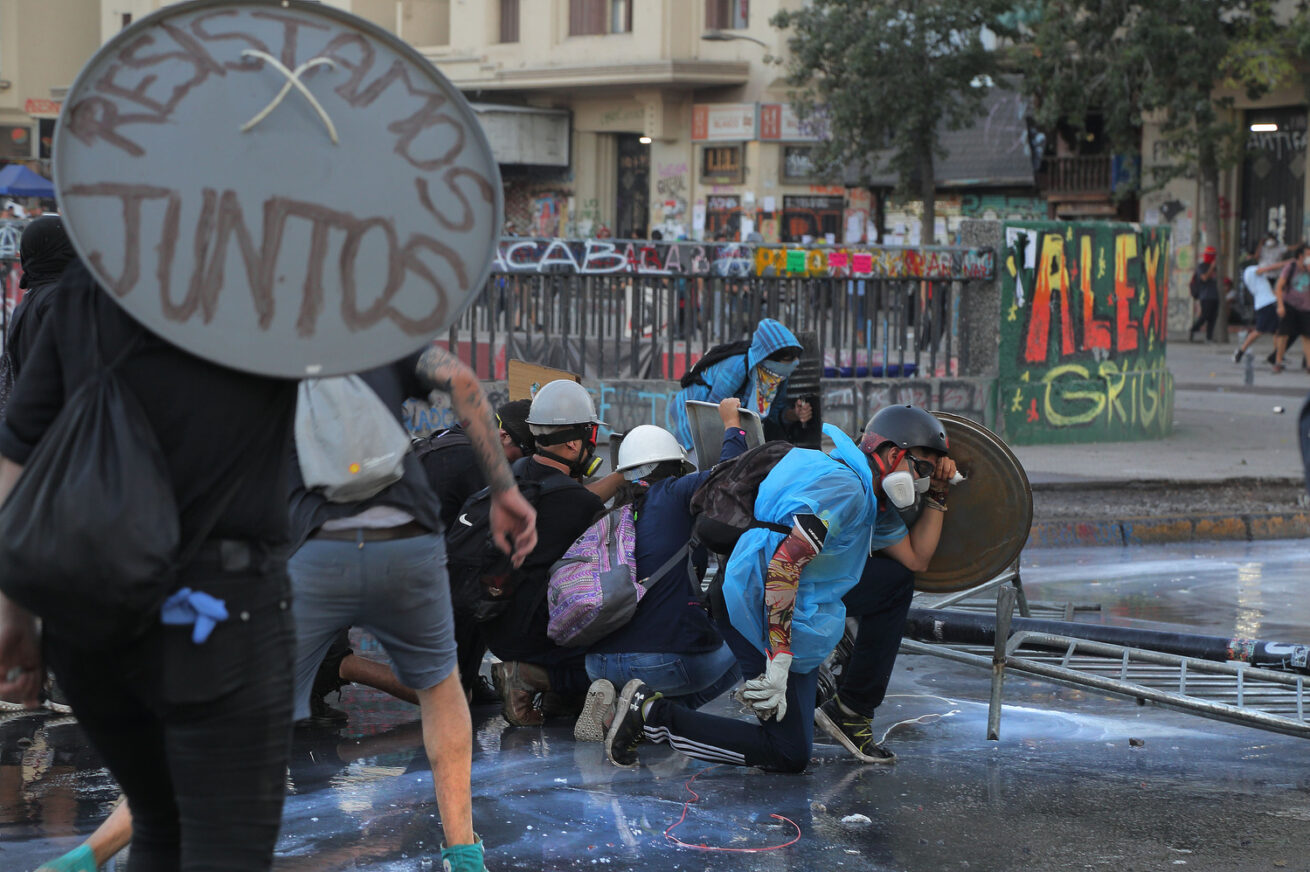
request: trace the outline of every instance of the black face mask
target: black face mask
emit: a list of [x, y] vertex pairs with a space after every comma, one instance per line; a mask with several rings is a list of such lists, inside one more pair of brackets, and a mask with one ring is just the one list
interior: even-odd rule
[[76, 253], [63, 227], [61, 217], [52, 215], [39, 217], [30, 223], [20, 238], [20, 261], [24, 273], [20, 281], [20, 287], [28, 289], [33, 283], [48, 281], [58, 277], [70, 261], [76, 257]]

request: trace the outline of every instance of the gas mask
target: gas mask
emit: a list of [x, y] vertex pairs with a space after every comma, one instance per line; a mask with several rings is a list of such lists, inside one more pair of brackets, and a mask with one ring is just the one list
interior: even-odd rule
[[914, 504], [916, 497], [916, 481], [908, 470], [898, 470], [885, 475], [881, 482], [882, 489], [893, 505], [899, 509], [908, 508]]
[[788, 378], [795, 370], [799, 365], [799, 359], [786, 362], [765, 359], [759, 365], [767, 371], [783, 379]]
[[[537, 437], [537, 453], [568, 466], [570, 478], [587, 478], [595, 474], [603, 463], [602, 459], [594, 455], [599, 426], [590, 423], [571, 429]], [[570, 460], [551, 451], [547, 451], [544, 447], [562, 444], [576, 439], [584, 442], [578, 458]]]

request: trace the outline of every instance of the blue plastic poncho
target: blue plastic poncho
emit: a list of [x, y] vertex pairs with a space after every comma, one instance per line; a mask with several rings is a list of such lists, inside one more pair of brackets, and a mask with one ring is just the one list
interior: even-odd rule
[[[789, 452], [762, 482], [754, 505], [757, 520], [792, 526], [794, 514], [814, 514], [826, 522], [829, 528], [822, 551], [802, 570], [792, 622], [792, 672], [803, 673], [817, 668], [842, 638], [846, 611], [841, 598], [858, 582], [872, 547], [881, 549], [901, 536], [879, 543], [873, 540], [877, 506], [872, 475], [865, 455], [852, 440], [834, 426], [825, 424], [823, 430], [835, 442], [832, 453], [797, 448]], [[764, 603], [764, 581], [768, 563], [786, 534], [754, 527], [741, 536], [727, 564], [723, 591], [731, 624], [760, 651], [767, 654], [767, 616]]]

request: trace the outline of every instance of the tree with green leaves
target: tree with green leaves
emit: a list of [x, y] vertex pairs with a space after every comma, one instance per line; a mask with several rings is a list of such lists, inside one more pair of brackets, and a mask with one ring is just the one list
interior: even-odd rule
[[966, 128], [980, 117], [987, 88], [1000, 78], [1000, 57], [985, 44], [985, 31], [1014, 5], [1008, 0], [813, 0], [802, 7], [774, 14], [770, 24], [788, 32], [786, 74], [795, 108], [802, 119], [818, 116], [829, 136], [815, 150], [816, 171], [829, 178], [840, 177], [853, 167], [866, 181], [876, 172], [892, 170], [898, 178], [897, 194], [919, 196], [923, 203], [923, 241], [934, 243], [936, 161], [947, 156], [938, 139], [940, 130]]
[[1028, 40], [1017, 51], [1026, 93], [1032, 98], [1037, 125], [1052, 133], [1060, 122], [1079, 129], [1091, 113], [1100, 113], [1112, 151], [1131, 156], [1140, 152], [1142, 122], [1149, 117], [1159, 124], [1160, 138], [1151, 157], [1164, 161], [1141, 181], [1147, 190], [1179, 177], [1195, 178], [1200, 184], [1199, 225], [1206, 244], [1219, 245], [1219, 172], [1242, 162], [1247, 133], [1238, 113], [1231, 111], [1238, 93], [1255, 99], [1295, 73], [1296, 29], [1277, 23], [1270, 0], [1042, 0]]

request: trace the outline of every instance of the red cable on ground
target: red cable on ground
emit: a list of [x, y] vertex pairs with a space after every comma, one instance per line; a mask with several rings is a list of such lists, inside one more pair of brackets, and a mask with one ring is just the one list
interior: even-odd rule
[[792, 825], [796, 831], [796, 835], [788, 841], [780, 844], [764, 847], [736, 848], [687, 843], [672, 835], [673, 831], [685, 821], [690, 805], [699, 801], [700, 797], [690, 786], [701, 775], [718, 767], [711, 766], [699, 772], [686, 782], [685, 788], [694, 798], [685, 802], [679, 819], [667, 828], [664, 833], [665, 838], [680, 847], [696, 850], [707, 851], [746, 853], [759, 853], [781, 849], [796, 843], [801, 838], [802, 830], [795, 822], [784, 816], [775, 813], [769, 814], [772, 818]]

